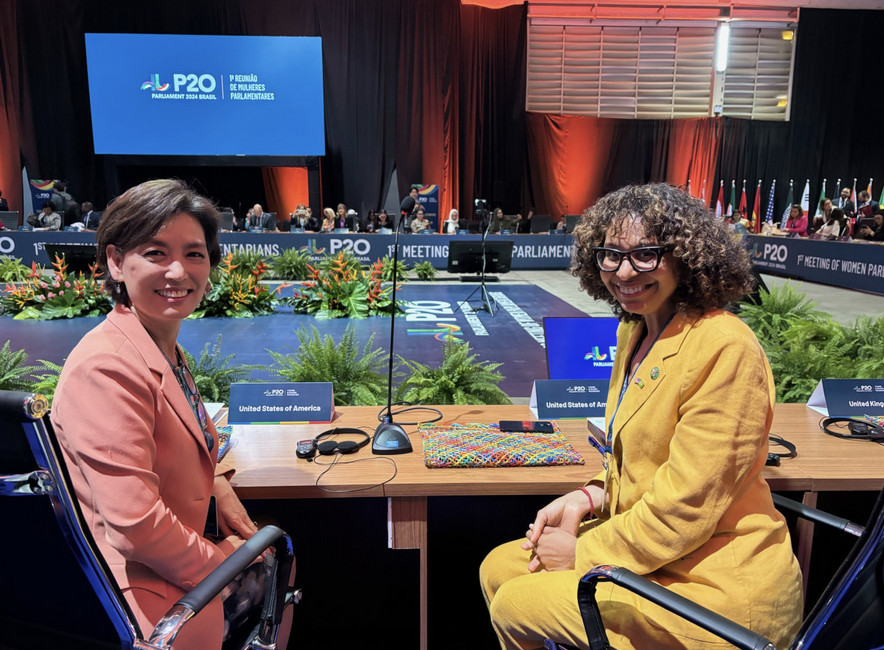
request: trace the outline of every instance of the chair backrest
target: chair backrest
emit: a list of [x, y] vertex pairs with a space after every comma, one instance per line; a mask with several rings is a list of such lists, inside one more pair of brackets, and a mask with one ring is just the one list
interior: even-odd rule
[[826, 650], [882, 647], [884, 643], [884, 594], [881, 587], [884, 582], [884, 490], [882, 490], [872, 511], [868, 524], [848, 556], [841, 565], [808, 617], [790, 647], [794, 648]]
[[67, 649], [132, 648], [136, 638], [141, 636], [129, 609], [103, 559], [96, 551], [91, 534], [84, 524], [78, 502], [70, 487], [70, 481], [46, 409], [44, 396], [24, 392], [0, 391], [0, 521], [4, 521], [4, 532], [0, 537], [0, 561], [4, 585], [0, 592], [0, 647], [7, 648], [63, 647]]

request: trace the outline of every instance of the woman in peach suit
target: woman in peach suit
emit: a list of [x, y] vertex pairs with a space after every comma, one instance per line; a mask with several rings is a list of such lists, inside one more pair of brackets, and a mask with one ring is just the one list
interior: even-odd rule
[[[87, 525], [144, 632], [148, 635], [165, 611], [257, 531], [228, 482], [233, 469], [217, 464], [218, 439], [176, 341], [180, 324], [199, 304], [207, 288], [210, 270], [219, 262], [218, 215], [213, 205], [178, 181], [158, 180], [136, 186], [117, 198], [105, 213], [97, 234], [99, 264], [108, 271], [107, 288], [117, 305], [104, 321], [84, 336], [64, 364], [51, 415]], [[220, 597], [204, 609], [181, 633], [174, 647], [201, 649], [220, 648], [226, 621]], [[221, 538], [214, 542], [204, 537], [211, 496], [216, 500]]]

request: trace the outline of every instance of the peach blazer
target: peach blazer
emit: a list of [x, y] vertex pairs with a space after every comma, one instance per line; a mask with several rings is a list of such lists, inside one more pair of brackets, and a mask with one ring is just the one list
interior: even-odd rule
[[[148, 635], [163, 612], [224, 560], [228, 552], [202, 537], [215, 476], [227, 468], [216, 467], [217, 433], [211, 428], [215, 441], [211, 454], [191, 408], [166, 359], [132, 311], [118, 304], [102, 323], [85, 335], [65, 361], [50, 414], [86, 521], [99, 548], [137, 618], [144, 634]], [[224, 614], [218, 598], [187, 626], [179, 638], [183, 648], [220, 648]]]

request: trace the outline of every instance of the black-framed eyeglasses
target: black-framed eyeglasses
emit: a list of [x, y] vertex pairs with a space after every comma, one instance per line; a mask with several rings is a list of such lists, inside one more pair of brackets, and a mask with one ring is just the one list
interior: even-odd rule
[[606, 272], [614, 272], [618, 271], [624, 259], [628, 259], [633, 269], [640, 273], [654, 271], [658, 266], [663, 255], [671, 249], [661, 246], [645, 246], [626, 251], [613, 248], [599, 247], [592, 248], [596, 263], [600, 270]]
[[206, 441], [208, 450], [212, 451], [214, 444], [214, 439], [208, 428], [208, 415], [193, 377], [185, 363], [179, 359], [179, 366], [171, 366], [177, 380], [183, 391], [203, 433]]

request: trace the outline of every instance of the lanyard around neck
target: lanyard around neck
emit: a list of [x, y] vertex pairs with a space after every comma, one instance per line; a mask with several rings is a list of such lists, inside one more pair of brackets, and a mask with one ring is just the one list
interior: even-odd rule
[[[641, 365], [650, 353], [654, 346], [673, 318], [675, 314], [672, 313], [654, 338], [646, 353], [641, 359], [635, 369], [630, 376], [630, 368], [637, 352], [643, 342], [644, 336], [640, 337], [635, 346], [625, 367], [624, 378], [617, 404], [614, 412], [608, 425], [606, 451], [612, 454], [613, 424], [626, 391], [628, 387], [634, 379]], [[645, 333], [647, 327], [645, 323]]]

